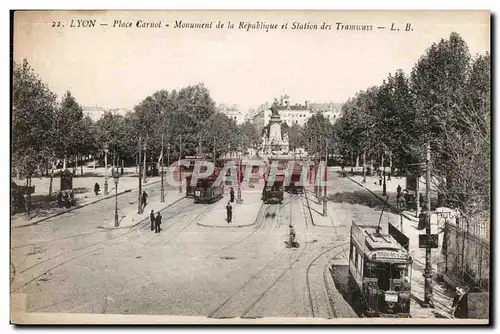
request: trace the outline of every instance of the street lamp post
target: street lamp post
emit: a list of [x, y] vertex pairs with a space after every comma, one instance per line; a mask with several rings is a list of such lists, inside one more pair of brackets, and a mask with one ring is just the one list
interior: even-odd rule
[[238, 178], [238, 183], [237, 198], [237, 202], [239, 205], [242, 201], [241, 194], [241, 148], [240, 146], [239, 153], [239, 158], [238, 171], [236, 174]]
[[141, 137], [139, 137], [138, 150], [138, 160], [139, 168], [138, 179], [139, 183], [138, 194], [138, 214], [142, 214], [143, 212], [143, 208], [141, 199], [142, 191], [142, 177], [141, 172], [142, 174], [141, 159], [141, 152], [142, 148], [141, 141]]
[[381, 195], [386, 196], [387, 196], [386, 191], [386, 174], [384, 166], [383, 168], [383, 194]]
[[325, 183], [324, 188], [323, 207], [323, 216], [326, 216], [327, 214], [327, 183], [326, 185], [327, 179], [327, 169], [328, 151], [328, 142], [326, 139], [325, 150]]
[[146, 140], [144, 144], [144, 159], [143, 176], [143, 182], [144, 184], [147, 183], [147, 177], [146, 179], [147, 169], [147, 151], [146, 153], [147, 147], [147, 137]]
[[386, 152], [384, 148], [384, 151], [382, 157], [382, 164], [383, 182], [383, 196], [387, 196], [386, 189], [386, 175], [384, 161], [385, 161], [384, 156]]
[[107, 171], [107, 156], [109, 148], [108, 144], [107, 143], [104, 145], [105, 161], [105, 174], [104, 191], [104, 195], [108, 195], [108, 183], [107, 178], [108, 180]]
[[180, 141], [179, 152], [178, 166], [179, 176], [179, 182], [180, 180], [179, 187], [179, 193], [183, 194], [182, 193], [182, 171], [180, 162], [182, 158], [182, 140]]
[[[424, 300], [423, 307], [429, 307], [434, 308], [433, 286], [432, 277], [431, 247], [427, 247], [426, 250], [425, 266], [424, 275]], [[431, 150], [430, 143], [427, 143], [426, 152], [426, 203], [427, 209], [426, 216], [427, 214], [426, 220], [427, 224], [426, 229], [426, 234], [430, 239], [431, 231], [431, 198], [430, 194], [431, 190], [430, 186], [431, 178]]]
[[163, 159], [163, 150], [164, 142], [163, 140], [164, 138], [163, 133], [161, 139], [162, 139], [161, 146], [162, 144], [161, 151], [161, 190], [161, 202], [165, 202], [165, 195], [164, 182], [164, 178]]
[[365, 161], [366, 157], [366, 153], [363, 149], [362, 159], [363, 157], [363, 181], [361, 182], [366, 183], [366, 165]]
[[119, 174], [117, 170], [116, 169], [113, 173], [114, 180], [115, 184], [115, 221], [114, 226], [117, 227], [119, 226], [118, 213], [117, 199], [118, 197], [117, 192], [117, 188], [119, 180]]
[[170, 150], [170, 145], [168, 142], [167, 147], [167, 165], [168, 167], [166, 168], [170, 168], [170, 160], [169, 156]]

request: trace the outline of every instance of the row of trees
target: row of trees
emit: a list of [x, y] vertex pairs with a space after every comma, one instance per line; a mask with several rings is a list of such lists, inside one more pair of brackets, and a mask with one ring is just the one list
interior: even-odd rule
[[[165, 151], [169, 145], [173, 158], [199, 153], [214, 153], [219, 156], [228, 152], [258, 144], [260, 137], [254, 125], [247, 122], [238, 127], [234, 120], [217, 111], [208, 89], [202, 84], [171, 91], [161, 90], [147, 97], [125, 115], [107, 112], [95, 122], [90, 117], [83, 114], [83, 109], [68, 91], [58, 103], [57, 97], [36, 74], [25, 59], [21, 64], [14, 63], [13, 72], [12, 162], [14, 170], [26, 177], [29, 186], [31, 176], [54, 168], [56, 161], [65, 161], [70, 158], [76, 164], [82, 165], [84, 156], [102, 157], [105, 143], [112, 155], [129, 162], [135, 162], [138, 151], [146, 145], [148, 158], [158, 158], [161, 151], [161, 141], [163, 136]], [[143, 142], [139, 148], [139, 137]]]
[[449, 37], [431, 45], [415, 65], [408, 76], [401, 69], [388, 76], [381, 85], [368, 88], [347, 101], [342, 108], [343, 116], [335, 125], [331, 137], [335, 139], [336, 150], [347, 157], [365, 155], [367, 160], [380, 160], [383, 155], [391, 157], [394, 164], [405, 171], [410, 164], [424, 162], [426, 145], [430, 143], [432, 152], [433, 174], [440, 179], [438, 188], [448, 202], [459, 208], [464, 212], [473, 214], [477, 210], [488, 210], [490, 193], [490, 127], [491, 112], [490, 79], [490, 57], [488, 53], [472, 58], [464, 40], [456, 33], [452, 33]]

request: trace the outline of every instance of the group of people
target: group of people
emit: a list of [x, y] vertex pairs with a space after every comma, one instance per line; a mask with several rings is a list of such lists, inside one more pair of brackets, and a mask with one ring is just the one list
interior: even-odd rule
[[159, 212], [156, 213], [156, 217], [153, 208], [150, 213], [151, 229], [151, 231], [155, 230], [155, 233], [160, 233], [162, 229], [161, 230], [162, 218], [161, 213]]

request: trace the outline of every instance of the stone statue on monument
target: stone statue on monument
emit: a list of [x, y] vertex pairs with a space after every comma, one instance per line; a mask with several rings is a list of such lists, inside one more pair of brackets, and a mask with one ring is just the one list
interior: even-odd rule
[[277, 99], [275, 99], [271, 107], [272, 116], [278, 115], [279, 117], [278, 107], [279, 103], [278, 103]]

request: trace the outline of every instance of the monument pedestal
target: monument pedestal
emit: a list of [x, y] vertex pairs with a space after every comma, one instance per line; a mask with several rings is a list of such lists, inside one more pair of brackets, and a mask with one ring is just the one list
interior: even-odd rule
[[278, 113], [272, 115], [269, 124], [269, 131], [268, 136], [265, 140], [264, 148], [264, 152], [268, 154], [272, 154], [274, 152], [283, 154], [284, 153], [288, 153], [289, 148], [288, 141], [284, 141], [282, 137], [281, 130], [281, 124], [282, 122]]

